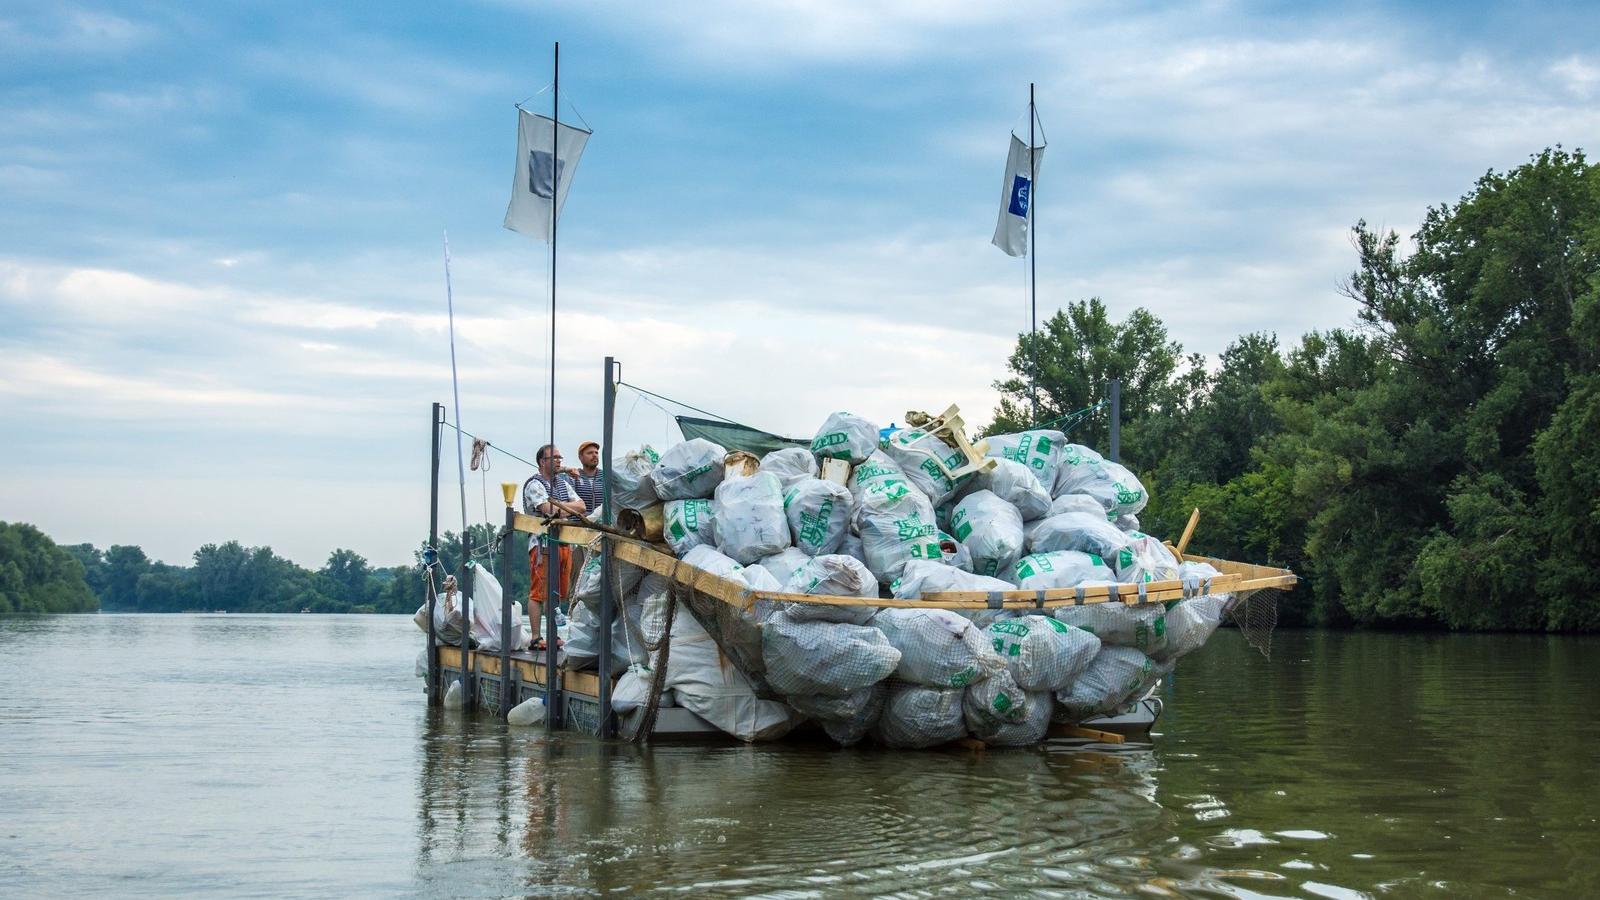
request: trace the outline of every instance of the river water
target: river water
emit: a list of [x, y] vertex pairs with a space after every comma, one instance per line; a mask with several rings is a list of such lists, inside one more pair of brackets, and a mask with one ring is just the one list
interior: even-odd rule
[[1054, 745], [1027, 751], [893, 753], [812, 746], [667, 746], [643, 749], [428, 709], [412, 669], [421, 638], [407, 618], [367, 616], [94, 616], [0, 619], [0, 896], [478, 897], [649, 893], [802, 897], [840, 894], [1273, 897], [1434, 896], [1599, 896], [1600, 638], [1278, 632], [1270, 662], [1226, 631], [1178, 667], [1154, 744], [1109, 751]]

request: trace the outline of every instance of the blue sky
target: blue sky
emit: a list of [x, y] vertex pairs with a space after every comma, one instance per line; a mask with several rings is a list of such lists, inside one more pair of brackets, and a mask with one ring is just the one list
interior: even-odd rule
[[[1050, 142], [1038, 187], [1040, 311], [1099, 294], [1119, 317], [1141, 304], [1162, 317], [1185, 348], [1214, 356], [1242, 331], [1302, 332], [1351, 324], [1354, 310], [1335, 288], [1354, 263], [1347, 230], [1359, 218], [1410, 233], [1429, 205], [1454, 200], [1485, 170], [1512, 167], [1547, 145], [1584, 146], [1600, 123], [1600, 11], [1575, 4], [1349, 4], [1313, 12], [1292, 4], [964, 3], [928, 2], [627, 4], [607, 1], [404, 4], [10, 4], [0, 7], [0, 409], [9, 423], [0, 458], [0, 519], [34, 521], [62, 542], [139, 543], [159, 558], [183, 562], [199, 543], [236, 537], [317, 566], [336, 545], [396, 564], [426, 527], [427, 404], [450, 396], [440, 234], [451, 233], [466, 427], [529, 455], [544, 435], [547, 301], [543, 247], [501, 228], [514, 146], [514, 104], [549, 83], [551, 42], [563, 42], [562, 94], [594, 129], [562, 221], [558, 439], [568, 450], [597, 432], [601, 356], [623, 358], [626, 379], [761, 427], [805, 436], [835, 407], [885, 420], [953, 402], [985, 421], [1007, 350], [1026, 323], [1026, 265], [989, 247], [1009, 127], [1021, 122], [1030, 80]], [[659, 410], [625, 397], [619, 444], [677, 437]], [[524, 478], [525, 468], [502, 458], [488, 477], [491, 516], [495, 481]], [[484, 484], [473, 482], [471, 512], [482, 517]]]

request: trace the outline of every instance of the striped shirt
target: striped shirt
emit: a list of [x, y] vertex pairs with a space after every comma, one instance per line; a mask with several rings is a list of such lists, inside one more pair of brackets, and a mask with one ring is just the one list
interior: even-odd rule
[[587, 512], [592, 513], [600, 507], [602, 503], [605, 478], [603, 470], [597, 470], [593, 476], [583, 474], [579, 469], [579, 474], [573, 479], [578, 496], [584, 501]]
[[576, 497], [572, 479], [564, 473], [558, 473], [554, 491], [547, 479], [536, 473], [524, 483], [523, 498], [524, 513], [531, 515], [539, 514], [537, 507], [552, 498], [561, 501], [570, 501]]

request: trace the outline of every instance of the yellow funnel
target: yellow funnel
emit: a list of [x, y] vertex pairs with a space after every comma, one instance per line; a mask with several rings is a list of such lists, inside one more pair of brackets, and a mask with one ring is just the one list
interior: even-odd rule
[[509, 507], [513, 506], [517, 487], [516, 483], [512, 482], [501, 482], [501, 487], [505, 505]]

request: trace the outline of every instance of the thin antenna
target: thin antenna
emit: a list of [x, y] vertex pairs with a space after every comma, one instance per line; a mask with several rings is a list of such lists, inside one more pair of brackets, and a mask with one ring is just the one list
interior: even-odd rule
[[450, 268], [450, 255], [447, 229], [444, 233], [444, 262], [446, 279], [450, 350], [455, 419], [457, 424], [455, 439], [458, 461], [458, 476], [462, 525], [461, 539], [462, 549], [462, 565], [470, 558], [465, 490], [465, 469], [463, 457], [461, 425], [462, 423], [453, 321], [453, 293]]
[[1031, 381], [1033, 420], [1037, 422], [1040, 416], [1037, 386], [1039, 375], [1036, 300], [1035, 210], [1037, 197], [1034, 124], [1035, 118], [1034, 84], [1030, 82], [1029, 117], [1029, 145], [1028, 150], [1030, 171], [1028, 207], [1028, 228], [1030, 271], [1030, 322], [1033, 377]]

